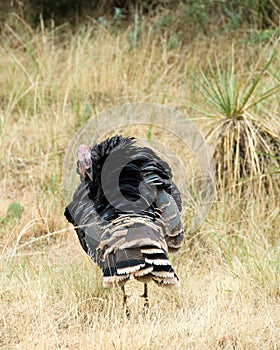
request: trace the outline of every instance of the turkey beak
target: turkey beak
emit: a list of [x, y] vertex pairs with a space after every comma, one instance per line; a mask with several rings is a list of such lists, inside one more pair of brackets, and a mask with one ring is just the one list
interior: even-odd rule
[[85, 171], [88, 176], [92, 182], [93, 180], [93, 174], [92, 167], [89, 168], [85, 170]]

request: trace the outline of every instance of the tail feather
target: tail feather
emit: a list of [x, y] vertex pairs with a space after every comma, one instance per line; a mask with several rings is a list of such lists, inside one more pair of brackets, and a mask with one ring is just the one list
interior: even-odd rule
[[133, 273], [139, 270], [144, 267], [145, 267], [145, 262], [141, 253], [138, 248], [131, 248], [133, 249], [129, 249], [117, 250], [115, 256], [116, 254], [116, 266], [117, 274], [126, 274]]
[[103, 286], [106, 288], [110, 288], [115, 285], [121, 286], [125, 284], [129, 278], [129, 275], [115, 275], [113, 276], [104, 276], [103, 279]]
[[172, 267], [165, 252], [162, 249], [159, 253], [156, 247], [157, 253], [144, 253], [153, 249], [150, 246], [141, 248], [130, 248], [122, 250], [118, 250], [114, 253], [110, 253], [106, 255], [103, 271], [103, 278], [104, 286], [111, 287], [115, 284], [121, 284], [132, 276], [143, 282], [146, 281], [153, 280], [157, 283], [163, 286], [178, 285], [179, 280]]
[[131, 217], [124, 215], [118, 218], [109, 226], [104, 230], [98, 250], [102, 252], [104, 259], [103, 273], [105, 286], [112, 286], [116, 283], [118, 284], [132, 276], [139, 280], [153, 280], [161, 285], [166, 286], [173, 284], [178, 284], [179, 280], [172, 267], [167, 255], [168, 248], [164, 238], [165, 233], [159, 221], [154, 221], [138, 216]]
[[168, 288], [172, 287], [177, 286], [179, 281], [177, 276], [170, 278], [154, 277], [153, 276], [153, 281], [157, 283], [161, 286], [164, 287], [168, 287]]

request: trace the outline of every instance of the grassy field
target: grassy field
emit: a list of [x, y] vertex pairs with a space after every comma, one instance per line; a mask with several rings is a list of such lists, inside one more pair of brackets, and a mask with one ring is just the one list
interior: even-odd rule
[[[141, 284], [131, 283], [131, 319], [127, 321], [121, 303], [122, 297], [119, 290], [105, 290], [102, 286], [101, 273], [82, 251], [74, 231], [67, 223], [63, 215], [65, 204], [62, 181], [64, 157], [69, 141], [91, 116], [115, 105], [128, 102], [147, 102], [163, 104], [177, 109], [193, 120], [205, 135], [209, 133], [217, 116], [205, 102], [194, 82], [193, 73], [200, 75], [198, 68], [211, 73], [207, 60], [222, 62], [229, 54], [234, 56], [235, 68], [240, 78], [239, 85], [245, 84], [253, 72], [260, 72], [258, 63], [270, 55], [272, 46], [277, 52], [268, 72], [264, 72], [260, 87], [261, 92], [279, 82], [279, 75], [270, 73], [279, 71], [280, 63], [279, 43], [276, 39], [269, 44], [250, 42], [250, 33], [245, 31], [207, 37], [199, 34], [186, 44], [171, 45], [168, 32], [157, 34], [147, 25], [137, 43], [131, 43], [132, 28], [112, 35], [109, 29], [95, 22], [72, 35], [69, 27], [33, 29], [20, 19], [17, 24], [7, 24], [2, 32], [0, 47], [0, 159], [1, 163], [0, 240], [1, 257], [0, 306], [0, 349], [7, 349], [247, 349], [280, 349], [280, 237], [279, 190], [274, 184], [267, 193], [262, 187], [255, 195], [222, 189], [218, 192], [207, 220], [198, 232], [186, 236], [184, 247], [172, 260], [181, 282], [178, 290], [164, 290], [154, 286], [150, 287], [151, 309], [147, 315], [143, 315], [138, 295], [143, 292]], [[276, 137], [280, 131], [280, 91], [264, 99], [249, 111], [260, 124], [272, 129]], [[279, 181], [279, 168], [272, 167], [258, 180], [262, 181], [274, 174], [273, 182]], [[14, 201], [23, 207], [22, 215], [16, 213], [7, 215], [8, 206]], [[174, 168], [177, 178], [184, 177], [183, 173], [178, 174]], [[173, 141], [171, 134], [168, 141], [171, 145]]]

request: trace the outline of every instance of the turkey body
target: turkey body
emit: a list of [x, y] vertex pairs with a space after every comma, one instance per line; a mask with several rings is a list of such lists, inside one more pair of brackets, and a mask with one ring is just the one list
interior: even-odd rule
[[136, 279], [145, 283], [153, 281], [162, 286], [170, 287], [178, 284], [179, 280], [168, 258], [168, 252], [177, 252], [183, 245], [183, 232], [180, 213], [181, 209], [181, 199], [179, 191], [173, 181], [170, 167], [149, 148], [136, 146], [134, 138], [124, 138], [120, 136], [115, 136], [95, 145], [89, 150], [92, 162], [92, 179], [86, 176], [81, 176], [81, 183], [73, 194], [73, 199], [65, 209], [65, 216], [74, 226], [83, 249], [102, 270], [104, 286], [123, 285], [132, 276]]

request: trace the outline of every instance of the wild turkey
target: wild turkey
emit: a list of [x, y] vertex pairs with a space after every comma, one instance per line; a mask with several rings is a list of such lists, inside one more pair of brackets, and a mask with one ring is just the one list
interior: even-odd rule
[[80, 242], [84, 250], [103, 271], [103, 283], [106, 288], [117, 284], [122, 287], [124, 295], [124, 304], [126, 300], [124, 285], [131, 275], [137, 280], [144, 282], [144, 290], [145, 306], [148, 306], [148, 297], [147, 282], [152, 281], [164, 287], [170, 287], [178, 284], [179, 280], [173, 269], [167, 256], [167, 252], [175, 252], [180, 249], [183, 243], [183, 232], [180, 214], [181, 210], [181, 200], [179, 191], [172, 180], [172, 174], [169, 165], [161, 159], [149, 148], [136, 146], [134, 138], [124, 138], [120, 136], [115, 136], [95, 145], [90, 149], [82, 144], [78, 150], [77, 172], [80, 176], [81, 183], [74, 193], [72, 202], [66, 207], [65, 213], [66, 219], [74, 225]]

